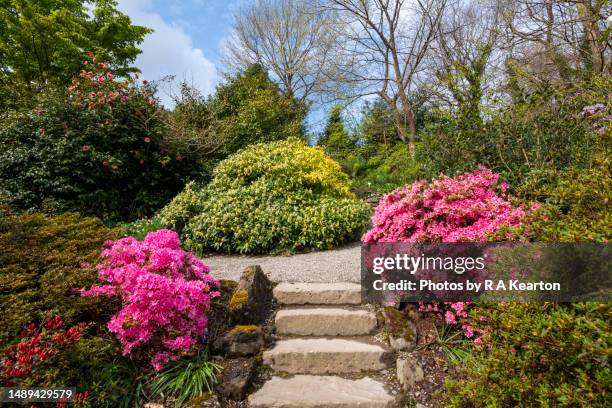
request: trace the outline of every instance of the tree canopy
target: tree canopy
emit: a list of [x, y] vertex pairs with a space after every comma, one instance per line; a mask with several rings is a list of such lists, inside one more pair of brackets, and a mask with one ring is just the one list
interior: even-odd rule
[[88, 52], [96, 54], [101, 61], [106, 61], [116, 73], [125, 74], [136, 69], [131, 66], [140, 51], [138, 47], [150, 29], [132, 24], [130, 18], [117, 10], [116, 0], [70, 0], [66, 1], [50, 0], [0, 0], [0, 108], [14, 107], [20, 103], [28, 103], [34, 94], [45, 86], [67, 84], [80, 70]]
[[284, 139], [290, 136], [302, 137], [303, 133], [302, 124], [304, 109], [295, 99], [282, 93], [279, 88], [268, 76], [265, 70], [259, 65], [255, 64], [234, 76], [228, 78], [226, 82], [218, 86], [214, 94], [206, 98], [196, 90], [184, 83], [171, 118], [171, 126], [176, 143], [190, 146], [190, 150], [206, 156], [214, 156], [223, 158], [250, 144]]

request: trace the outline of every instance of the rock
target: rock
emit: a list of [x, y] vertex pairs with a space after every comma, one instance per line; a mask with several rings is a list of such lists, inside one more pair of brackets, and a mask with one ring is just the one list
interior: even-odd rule
[[385, 360], [387, 353], [383, 348], [378, 345], [352, 340], [337, 338], [332, 339], [318, 338], [298, 339], [279, 340], [272, 349], [264, 351], [263, 356], [264, 363], [268, 365], [274, 370], [288, 373], [319, 374], [334, 374], [355, 373], [385, 369], [387, 364]]
[[238, 357], [253, 356], [259, 353], [265, 347], [265, 339], [263, 330], [259, 326], [251, 325], [237, 325], [214, 341], [213, 346], [213, 350], [217, 353], [229, 357]]
[[417, 336], [416, 326], [400, 311], [392, 307], [384, 307], [383, 314], [385, 322], [385, 327], [389, 340], [389, 344], [395, 351], [407, 351], [411, 350], [416, 346]]
[[352, 310], [340, 308], [334, 308], [327, 307], [323, 308], [310, 308], [288, 309], [278, 311], [275, 320], [276, 331], [281, 334], [288, 334], [310, 336], [351, 336], [368, 335], [377, 327], [377, 320], [375, 314], [365, 310]]
[[272, 284], [263, 272], [260, 266], [250, 266], [245, 269], [229, 303], [230, 316], [234, 323], [243, 325], [260, 324], [264, 323], [269, 316], [271, 309], [273, 297], [272, 288]]
[[164, 406], [163, 404], [155, 403], [147, 403], [145, 404], [144, 404], [143, 408], [164, 408]]
[[212, 345], [219, 336], [228, 331], [229, 325], [229, 304], [233, 293], [239, 282], [228, 280], [220, 280], [219, 292], [222, 294], [212, 300], [211, 309], [208, 315], [207, 334], [207, 342]]
[[396, 363], [397, 367], [397, 377], [399, 382], [404, 390], [409, 388], [413, 388], [416, 383], [424, 379], [424, 372], [420, 364], [416, 361], [412, 359], [399, 358]]
[[290, 378], [274, 377], [255, 393], [249, 396], [249, 407], [254, 408], [388, 408], [396, 407], [395, 398], [386, 391], [383, 383], [369, 378], [365, 378], [354, 380], [333, 376], [322, 376], [298, 375]]
[[243, 400], [252, 382], [256, 369], [256, 363], [254, 359], [248, 358], [238, 358], [234, 359], [226, 360], [221, 363], [224, 368], [219, 383], [216, 388], [217, 393], [227, 398], [234, 400]]
[[293, 305], [304, 305], [309, 304], [320, 305], [361, 304], [361, 285], [354, 283], [288, 283], [284, 282], [277, 285], [274, 289], [274, 295], [277, 301], [282, 304]]

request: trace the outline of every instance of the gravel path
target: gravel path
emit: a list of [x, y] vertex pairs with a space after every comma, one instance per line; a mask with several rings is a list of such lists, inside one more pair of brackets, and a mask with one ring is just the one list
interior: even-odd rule
[[210, 267], [212, 276], [222, 279], [238, 280], [243, 269], [250, 265], [259, 265], [271, 280], [277, 282], [360, 282], [360, 243], [358, 242], [334, 250], [313, 252], [288, 256], [239, 256], [217, 255], [203, 258], [204, 263]]

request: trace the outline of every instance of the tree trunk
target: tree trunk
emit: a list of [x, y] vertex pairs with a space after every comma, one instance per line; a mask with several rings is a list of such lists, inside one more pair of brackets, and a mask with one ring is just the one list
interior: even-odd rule
[[413, 113], [410, 105], [403, 105], [401, 109], [397, 106], [397, 102], [394, 102], [388, 95], [380, 94], [387, 103], [392, 112], [396, 129], [401, 140], [408, 145], [409, 153], [411, 159], [414, 159], [416, 151], [415, 137], [416, 135], [416, 127]]
[[604, 70], [604, 67], [600, 43], [601, 34], [594, 14], [590, 0], [581, 0], [576, 2], [577, 11], [583, 27], [586, 42], [589, 54], [588, 56], [590, 65], [593, 72], [600, 73]]

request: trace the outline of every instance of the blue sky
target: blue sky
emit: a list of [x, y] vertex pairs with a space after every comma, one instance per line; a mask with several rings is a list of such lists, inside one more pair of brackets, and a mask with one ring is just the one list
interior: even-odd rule
[[[191, 82], [205, 93], [211, 93], [219, 81], [222, 68], [220, 62], [222, 45], [230, 33], [233, 12], [247, 0], [119, 0], [119, 9], [130, 16], [134, 24], [142, 25], [155, 29], [154, 33], [147, 36], [141, 45], [142, 53], [135, 63], [142, 71], [142, 77], [151, 80], [158, 80], [168, 75], [176, 75], [175, 83], [184, 80]], [[166, 105], [172, 100], [169, 95], [173, 88], [169, 86], [160, 91], [160, 97]]]

